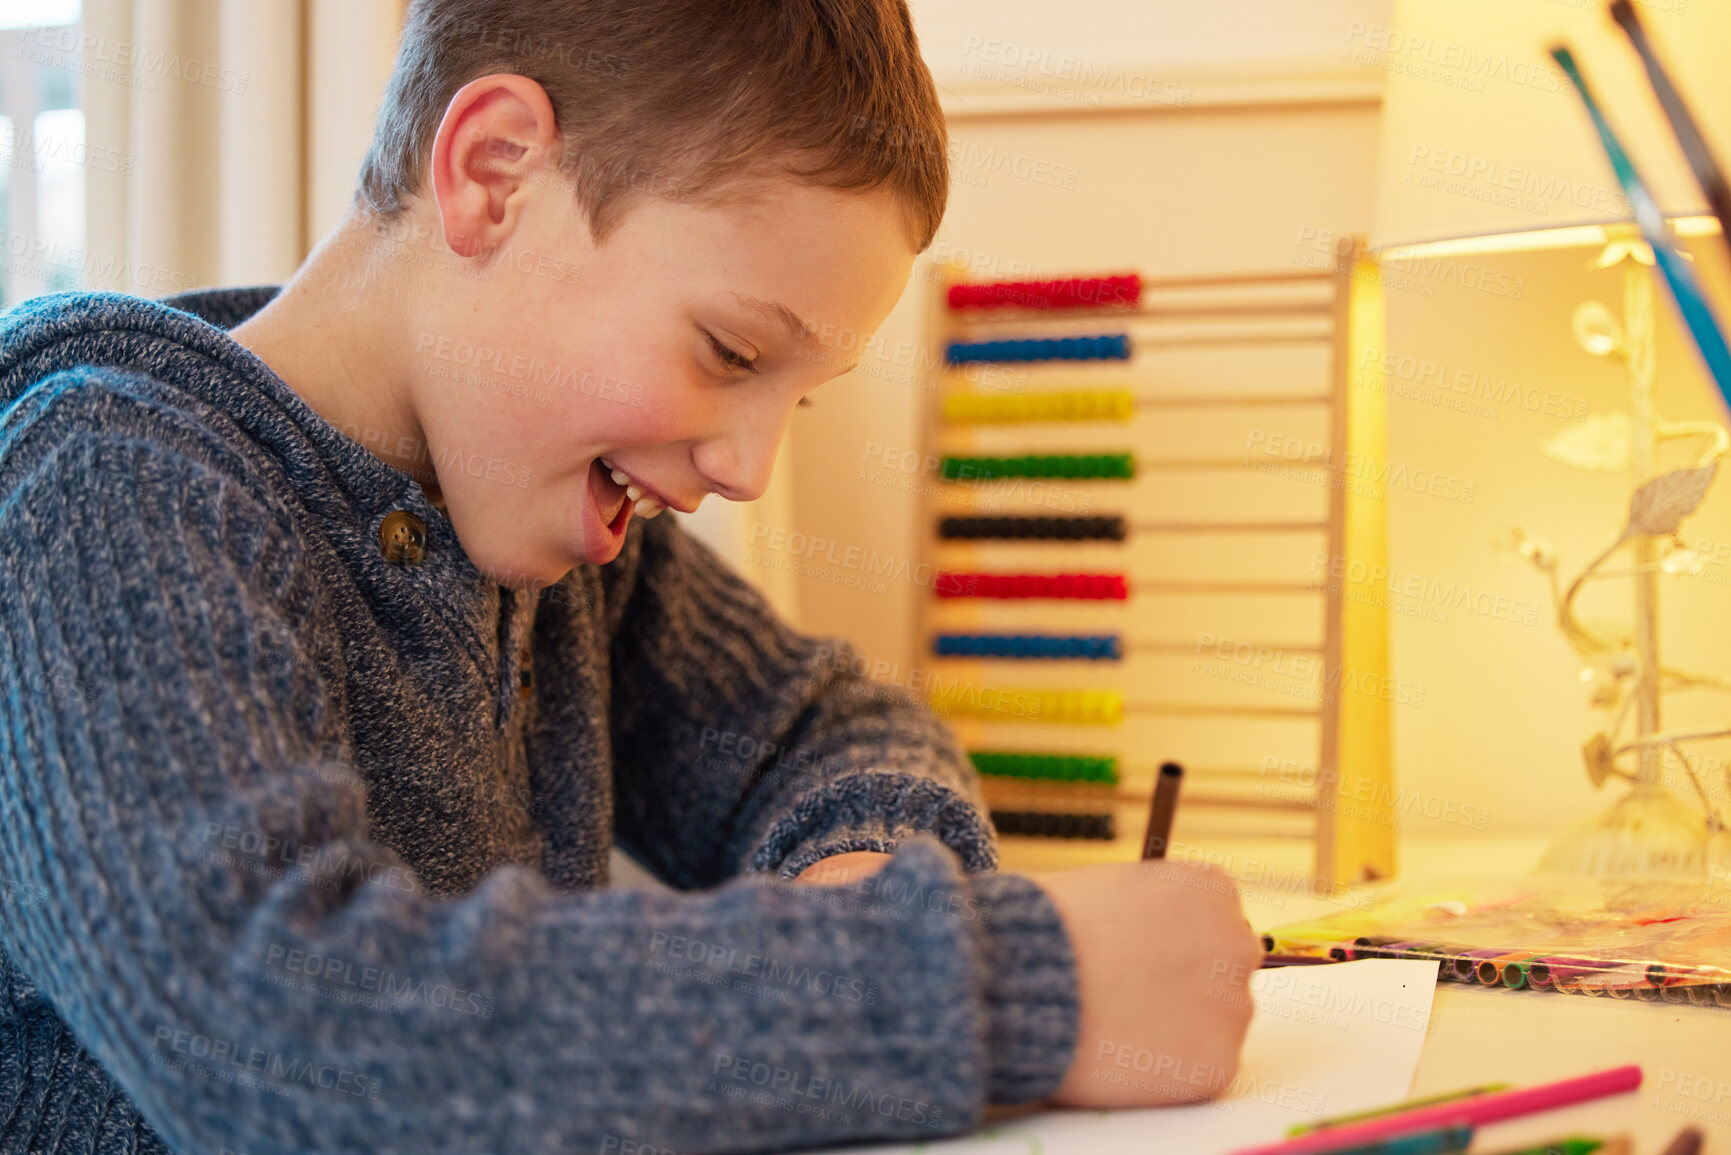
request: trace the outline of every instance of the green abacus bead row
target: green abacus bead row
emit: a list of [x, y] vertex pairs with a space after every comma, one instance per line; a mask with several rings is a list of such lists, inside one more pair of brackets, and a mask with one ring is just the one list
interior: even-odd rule
[[993, 776], [1116, 784], [1118, 780], [1117, 759], [1111, 756], [1054, 755], [980, 751], [969, 754], [980, 774]]
[[986, 480], [1003, 477], [1066, 478], [1072, 479], [1113, 478], [1129, 479], [1135, 475], [1132, 454], [1120, 454], [1054, 455], [1028, 455], [1016, 457], [975, 457], [947, 456], [942, 460], [941, 477], [948, 479]]

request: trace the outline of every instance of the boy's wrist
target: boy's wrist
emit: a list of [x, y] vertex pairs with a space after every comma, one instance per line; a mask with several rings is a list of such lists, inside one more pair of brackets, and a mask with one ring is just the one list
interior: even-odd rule
[[794, 882], [810, 885], [828, 886], [849, 885], [881, 868], [892, 859], [890, 854], [873, 851], [851, 851], [825, 857], [813, 863], [795, 876]]

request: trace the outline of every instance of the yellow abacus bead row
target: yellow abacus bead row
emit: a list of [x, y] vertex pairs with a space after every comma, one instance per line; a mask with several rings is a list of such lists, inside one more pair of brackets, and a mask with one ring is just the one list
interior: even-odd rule
[[1116, 691], [1052, 691], [1044, 694], [1039, 718], [1043, 721], [1094, 725], [1116, 725], [1122, 721], [1123, 711], [1122, 694]]
[[934, 692], [930, 699], [932, 710], [942, 716], [952, 715], [1038, 722], [1095, 725], [1117, 725], [1123, 720], [1123, 704], [1121, 692], [1101, 690], [1039, 690], [953, 685]]
[[959, 423], [1093, 421], [1128, 421], [1134, 414], [1134, 400], [1130, 390], [1113, 389], [1109, 390], [1073, 390], [1026, 394], [991, 394], [971, 393], [955, 394], [943, 399], [943, 415], [947, 421]]

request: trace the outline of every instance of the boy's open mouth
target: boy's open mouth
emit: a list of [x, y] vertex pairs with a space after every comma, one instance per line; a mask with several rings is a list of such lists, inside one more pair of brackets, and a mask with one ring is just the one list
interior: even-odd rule
[[[593, 512], [586, 510], [582, 513], [582, 533], [592, 557], [615, 556], [622, 546], [628, 525], [633, 515], [649, 520], [667, 508], [633, 478], [600, 456], [592, 460], [588, 471], [587, 484]], [[596, 524], [588, 525], [592, 516]]]
[[598, 457], [591, 465], [589, 481], [600, 523], [608, 529], [616, 538], [622, 537], [634, 504], [625, 486], [614, 481], [607, 466]]

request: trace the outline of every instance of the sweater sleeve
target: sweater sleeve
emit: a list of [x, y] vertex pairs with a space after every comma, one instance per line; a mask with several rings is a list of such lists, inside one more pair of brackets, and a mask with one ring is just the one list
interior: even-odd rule
[[871, 678], [866, 663], [845, 639], [807, 636], [793, 629], [718, 554], [668, 516], [643, 522], [607, 575], [617, 609], [612, 627], [612, 710], [618, 838], [670, 885], [709, 886], [743, 871], [769, 871], [792, 877], [822, 857], [856, 849], [889, 852], [910, 835], [927, 832], [952, 849], [969, 872], [993, 871], [997, 864], [995, 836], [986, 818], [976, 773], [950, 729], [907, 689]]
[[[616, 818], [619, 842], [667, 883], [685, 887], [713, 885], [743, 870], [791, 877], [825, 856], [856, 850], [894, 852], [905, 840], [935, 837], [956, 854], [976, 889], [996, 896], [1013, 890], [1042, 911], [1038, 917], [980, 921], [991, 963], [978, 974], [992, 1040], [988, 1093], [993, 1102], [1026, 1102], [1051, 1092], [1066, 1071], [1073, 1042], [1076, 981], [1067, 938], [1043, 891], [1020, 877], [992, 875], [998, 857], [974, 770], [948, 727], [907, 690], [871, 679], [857, 651], [843, 639], [810, 637], [791, 628], [720, 556], [670, 517], [641, 521], [613, 566], [603, 568], [610, 602]], [[904, 885], [887, 869], [845, 890], [869, 902]], [[952, 888], [922, 896], [917, 888], [903, 897], [953, 906], [966, 895]], [[1047, 1015], [1047, 998], [1063, 988], [1065, 1026]]]
[[973, 1125], [989, 1095], [1044, 1095], [1063, 1074], [1075, 1036], [1074, 964], [1055, 909], [1036, 885], [1014, 876], [969, 879], [936, 841], [913, 838], [881, 873], [885, 884], [868, 905], [846, 891], [751, 877], [706, 893], [555, 890], [534, 870], [504, 865], [462, 897], [428, 894], [396, 852], [371, 838], [363, 783], [324, 740], [334, 695], [305, 646], [322, 588], [285, 512], [237, 478], [133, 435], [71, 432], [26, 471], [14, 457], [0, 476], [0, 878], [43, 899], [0, 910], [0, 946], [173, 1149], [276, 1155], [307, 1151], [551, 1153], [625, 1151], [644, 1143], [689, 1154], [932, 1136]]

